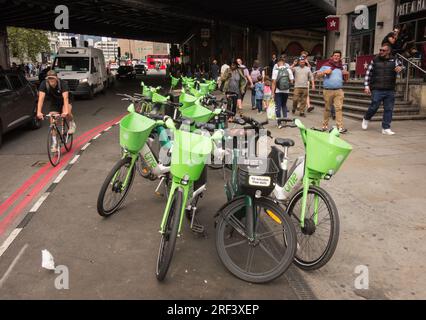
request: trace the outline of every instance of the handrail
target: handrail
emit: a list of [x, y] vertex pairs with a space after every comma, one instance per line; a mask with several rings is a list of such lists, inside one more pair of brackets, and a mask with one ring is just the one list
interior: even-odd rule
[[426, 74], [426, 71], [421, 68], [411, 61], [405, 57], [398, 53], [397, 52], [396, 56], [407, 62], [409, 64], [407, 69], [406, 80], [404, 98], [407, 102], [409, 98], [409, 87], [410, 69], [410, 65], [411, 67], [413, 66], [425, 74]]
[[422, 72], [426, 74], [426, 71], [424, 70], [416, 64], [410, 60], [398, 53], [397, 52], [397, 57], [398, 57], [409, 63], [411, 65], [415, 67]]

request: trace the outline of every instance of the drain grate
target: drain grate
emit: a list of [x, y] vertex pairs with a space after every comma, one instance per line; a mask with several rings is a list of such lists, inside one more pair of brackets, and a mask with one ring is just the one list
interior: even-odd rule
[[42, 160], [38, 161], [31, 165], [31, 167], [42, 167], [47, 164], [47, 161], [43, 161]]

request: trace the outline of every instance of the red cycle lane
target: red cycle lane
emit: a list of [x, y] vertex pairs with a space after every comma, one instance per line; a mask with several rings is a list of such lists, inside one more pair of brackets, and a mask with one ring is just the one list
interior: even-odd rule
[[[44, 166], [26, 181], [4, 202], [0, 206], [0, 216], [5, 215], [2, 221], [0, 221], [0, 236], [2, 236], [8, 228], [30, 203], [34, 198], [38, 196], [55, 175], [64, 168], [75, 154], [80, 151], [80, 148], [97, 135], [120, 120], [124, 116], [122, 115], [112, 120], [104, 123], [84, 133], [77, 138], [74, 143], [73, 150], [65, 154], [60, 163], [57, 167], [52, 167], [49, 163]], [[27, 195], [18, 202], [22, 195], [31, 190]], [[11, 211], [7, 212], [8, 209], [15, 204], [16, 203], [15, 207]]]

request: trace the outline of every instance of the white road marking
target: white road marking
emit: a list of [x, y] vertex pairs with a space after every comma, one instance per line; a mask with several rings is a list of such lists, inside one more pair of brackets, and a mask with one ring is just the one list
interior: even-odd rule
[[0, 247], [0, 258], [6, 250], [7, 250], [11, 243], [12, 243], [22, 230], [22, 228], [17, 228], [13, 230], [9, 236], [3, 243]]
[[100, 134], [96, 135], [93, 139], [94, 140], [98, 139], [101, 135], [102, 134]]
[[80, 149], [83, 151], [84, 151], [89, 147], [91, 143], [90, 142], [88, 143], [82, 148]]
[[80, 155], [76, 155], [70, 162], [70, 164], [75, 164], [78, 159], [79, 159]]
[[67, 170], [63, 170], [59, 175], [53, 182], [53, 183], [58, 184], [62, 179], [68, 172]]
[[103, 131], [105, 131], [105, 132], [110, 130], [112, 127], [111, 125], [110, 127], [109, 127]]
[[39, 208], [47, 198], [48, 197], [50, 193], [48, 192], [47, 192], [43, 194], [30, 210], [29, 212], [34, 212], [34, 213], [38, 211]]
[[25, 244], [23, 248], [21, 249], [19, 253], [13, 261], [11, 265], [9, 267], [6, 272], [0, 280], [0, 290], [9, 276], [18, 261], [24, 253], [27, 248], [28, 248], [28, 244]]

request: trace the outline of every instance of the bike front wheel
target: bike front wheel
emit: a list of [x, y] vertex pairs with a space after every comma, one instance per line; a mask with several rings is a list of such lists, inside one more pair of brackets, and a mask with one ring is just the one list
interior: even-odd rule
[[296, 248], [296, 234], [291, 220], [282, 208], [269, 198], [265, 198], [253, 199], [254, 225], [254, 239], [250, 239], [246, 232], [245, 201], [244, 197], [235, 200], [231, 202], [221, 211], [216, 228], [216, 248], [221, 261], [230, 272], [237, 277], [245, 281], [253, 283], [265, 283], [273, 280], [281, 276], [289, 267], [293, 261]]
[[66, 120], [64, 120], [64, 128], [63, 141], [66, 151], [68, 151], [68, 152], [72, 149], [73, 141], [73, 134], [69, 134], [68, 132], [69, 128], [69, 122]]
[[57, 132], [56, 128], [51, 126], [48, 131], [47, 144], [47, 151], [49, 160], [52, 165], [52, 166], [56, 167], [59, 163], [61, 158], [61, 139], [59, 136], [59, 132]]
[[112, 169], [106, 178], [99, 192], [97, 203], [97, 210], [100, 215], [104, 217], [107, 217], [115, 213], [123, 203], [131, 187], [135, 173], [135, 167], [131, 166], [132, 158], [126, 157], [117, 162]]
[[[302, 207], [303, 189], [299, 190], [291, 199], [288, 206], [288, 212], [292, 220], [296, 230], [297, 236], [297, 249], [294, 262], [296, 266], [303, 270], [315, 270], [324, 266], [332, 257], [336, 249], [338, 241], [340, 225], [337, 207], [331, 196], [322, 188], [310, 186], [308, 194], [304, 224], [303, 229], [301, 226], [301, 220], [300, 215]], [[317, 211], [317, 224], [315, 221], [315, 207]], [[317, 200], [317, 205], [314, 204]]]
[[164, 232], [161, 237], [160, 247], [158, 255], [156, 272], [156, 276], [159, 281], [163, 281], [165, 278], [171, 262], [173, 255], [177, 237], [179, 229], [180, 219], [182, 210], [183, 196], [183, 190], [178, 188], [173, 195], [173, 199], [171, 204], [167, 213], [167, 219]]

